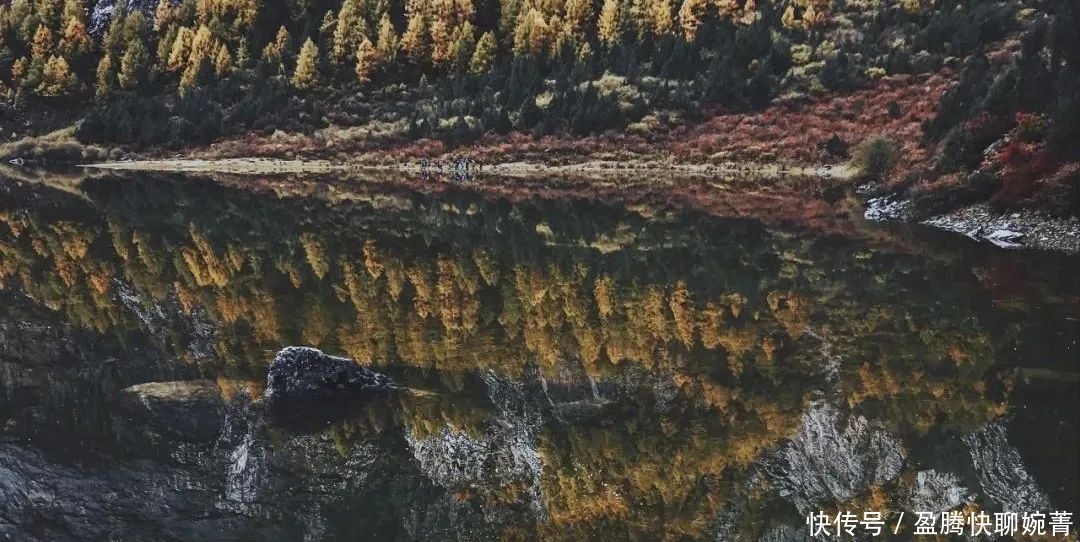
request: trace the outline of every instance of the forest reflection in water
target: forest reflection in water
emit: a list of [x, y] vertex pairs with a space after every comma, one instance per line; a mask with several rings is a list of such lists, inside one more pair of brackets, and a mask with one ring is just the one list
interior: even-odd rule
[[[178, 539], [199, 538], [198, 509], [225, 513], [238, 540], [256, 531], [337, 541], [365, 534], [397, 539], [530, 538], [785, 540], [803, 532], [802, 515], [815, 510], [1016, 509], [1023, 506], [1073, 510], [1077, 506], [1077, 373], [1080, 360], [1080, 281], [1072, 258], [993, 252], [956, 240], [880, 232], [868, 237], [812, 232], [660, 205], [605, 203], [587, 198], [505, 198], [465, 188], [429, 193], [380, 186], [334, 187], [306, 196], [281, 196], [201, 179], [143, 175], [87, 179], [74, 192], [5, 180], [0, 211], [0, 280], [6, 295], [3, 409], [9, 431], [44, 449], [55, 447], [57, 426], [95, 443], [90, 452], [118, 462], [150, 457], [199, 481], [200, 491], [182, 491], [192, 517], [117, 519], [114, 528], [129, 534], [152, 524]], [[292, 413], [292, 423], [262, 419], [257, 402], [268, 362], [286, 345], [311, 345], [388, 373], [417, 392]], [[58, 365], [80, 358], [80, 370], [41, 375], [52, 350], [33, 341], [62, 341], [72, 353], [54, 353]], [[14, 336], [9, 328], [35, 321], [62, 331]], [[106, 385], [85, 371], [107, 359], [116, 367]], [[68, 533], [61, 519], [34, 532]]]

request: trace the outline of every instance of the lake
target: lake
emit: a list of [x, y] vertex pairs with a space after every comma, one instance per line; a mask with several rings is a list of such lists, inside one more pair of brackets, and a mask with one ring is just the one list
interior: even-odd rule
[[[47, 177], [0, 180], [0, 533], [9, 540], [805, 540], [808, 514], [881, 511], [892, 539], [914, 539], [915, 512], [1048, 512], [1077, 510], [1080, 398], [1080, 258], [1006, 250], [933, 231], [866, 225], [845, 194], [781, 197], [765, 193], [721, 192], [706, 185], [579, 188], [555, 179], [539, 185], [392, 182], [291, 177], [257, 179], [132, 173], [60, 181]], [[387, 374], [412, 391], [299, 405], [273, 414], [261, 402], [267, 367], [277, 351], [289, 345], [312, 346]]]

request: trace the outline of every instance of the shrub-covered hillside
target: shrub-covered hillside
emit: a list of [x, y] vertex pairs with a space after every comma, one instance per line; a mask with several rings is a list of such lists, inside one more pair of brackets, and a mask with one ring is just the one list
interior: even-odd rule
[[922, 144], [936, 157], [907, 171], [894, 171], [893, 184], [917, 197], [919, 213], [929, 214], [960, 205], [988, 199], [998, 208], [1034, 207], [1060, 215], [1080, 214], [1080, 103], [1080, 4], [1074, 1], [1045, 1], [1021, 14], [1028, 16], [1026, 31], [985, 54], [971, 55], [963, 64], [958, 83], [943, 95], [935, 118], [925, 124]]
[[953, 64], [1018, 30], [1032, 14], [1025, 2], [970, 0], [504, 0], [186, 0], [119, 0], [14, 0], [0, 8], [0, 90], [8, 98], [2, 121], [6, 132], [40, 132], [85, 117], [78, 130], [79, 139], [143, 146], [179, 146], [250, 130], [305, 131], [331, 124], [393, 126], [413, 137], [436, 136], [450, 143], [468, 142], [486, 132], [593, 133], [623, 126], [657, 110], [693, 115], [710, 110], [738, 111], [762, 107], [775, 97], [853, 90], [885, 74], [928, 72]]

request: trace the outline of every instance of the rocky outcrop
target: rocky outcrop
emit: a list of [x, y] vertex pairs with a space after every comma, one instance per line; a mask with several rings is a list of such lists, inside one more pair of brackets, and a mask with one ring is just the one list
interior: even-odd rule
[[152, 0], [100, 0], [95, 3], [90, 15], [90, 31], [93, 35], [98, 36], [104, 33], [112, 19], [113, 14], [122, 2], [127, 13], [131, 13], [136, 10], [142, 11], [149, 21], [153, 21], [153, 12], [158, 3]]
[[279, 352], [271, 364], [267, 377], [267, 386], [263, 397], [269, 399], [316, 399], [352, 393], [398, 389], [396, 384], [387, 376], [362, 367], [351, 359], [327, 355], [320, 350], [308, 347], [287, 347]]

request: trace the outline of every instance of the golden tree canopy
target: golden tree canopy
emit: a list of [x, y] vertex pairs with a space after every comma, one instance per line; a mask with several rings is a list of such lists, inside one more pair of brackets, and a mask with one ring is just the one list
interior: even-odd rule
[[318, 48], [309, 37], [302, 46], [298, 56], [295, 70], [292, 79], [293, 86], [302, 89], [310, 88], [317, 82], [317, 70]]
[[68, 63], [62, 56], [52, 55], [46, 62], [43, 69], [41, 82], [37, 88], [37, 93], [42, 96], [51, 97], [55, 97], [67, 95], [72, 91], [76, 83], [76, 77], [72, 72]]

